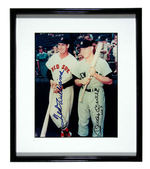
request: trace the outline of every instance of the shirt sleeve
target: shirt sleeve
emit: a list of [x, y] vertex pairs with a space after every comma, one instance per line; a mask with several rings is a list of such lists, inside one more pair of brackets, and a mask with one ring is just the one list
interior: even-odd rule
[[74, 76], [79, 77], [79, 72], [78, 74], [79, 66], [79, 61], [78, 61], [74, 58], [72, 58], [70, 66], [70, 70], [71, 72]]
[[105, 77], [110, 77], [108, 78], [112, 79], [112, 73], [107, 74]]
[[103, 59], [99, 59], [98, 62], [99, 68], [99, 72], [103, 75], [101, 76], [106, 76], [112, 72], [112, 71], [108, 63]]
[[112, 71], [110, 67], [106, 61], [104, 59], [104, 64], [102, 65], [103, 69], [102, 68], [103, 72], [102, 70], [102, 75], [105, 76], [111, 73]]
[[73, 75], [71, 76], [73, 76], [72, 79], [71, 79], [67, 82], [63, 84], [63, 88], [65, 89], [66, 88], [74, 85], [74, 81], [77, 77]]

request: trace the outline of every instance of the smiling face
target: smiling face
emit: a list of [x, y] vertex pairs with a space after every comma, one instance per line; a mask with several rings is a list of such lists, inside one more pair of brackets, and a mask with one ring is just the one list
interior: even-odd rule
[[58, 49], [60, 53], [60, 54], [64, 54], [68, 52], [69, 45], [67, 44], [62, 43], [58, 43]]
[[92, 46], [88, 46], [90, 47], [82, 48], [80, 49], [80, 53], [83, 57], [84, 55], [84, 58], [87, 58], [93, 54], [93, 47]]

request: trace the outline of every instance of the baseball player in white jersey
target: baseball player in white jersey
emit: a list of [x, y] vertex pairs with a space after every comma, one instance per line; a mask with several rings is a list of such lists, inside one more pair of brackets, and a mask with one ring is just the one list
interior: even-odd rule
[[49, 103], [47, 111], [49, 111], [51, 118], [56, 125], [57, 127], [61, 129], [61, 137], [70, 137], [71, 133], [68, 128], [69, 120], [70, 115], [73, 103], [74, 94], [73, 83], [73, 76], [74, 68], [76, 65], [77, 60], [68, 52], [69, 44], [68, 39], [64, 38], [66, 37], [61, 37], [60, 41], [58, 43], [58, 48], [59, 52], [52, 55], [49, 59], [46, 64], [47, 68], [51, 71], [52, 77], [50, 81], [51, 89], [50, 87]]
[[[91, 64], [94, 58], [92, 43], [92, 42], [86, 40], [82, 40], [80, 45], [81, 49], [81, 53], [84, 57], [84, 59], [83, 60], [79, 62], [76, 75], [79, 79], [76, 79], [75, 82], [76, 85], [81, 87], [79, 95], [79, 99], [81, 97], [83, 88], [84, 85], [88, 84], [84, 94], [82, 102], [78, 101], [78, 114], [79, 118], [78, 127], [78, 132], [79, 136], [88, 136], [89, 132], [89, 127], [88, 127], [90, 116], [93, 125], [93, 129], [92, 136], [95, 137], [103, 137], [104, 124], [105, 112], [105, 97], [103, 88], [103, 84], [108, 84], [108, 85], [112, 84], [111, 73], [112, 72], [107, 62], [103, 59], [99, 57], [98, 58], [95, 67], [91, 67]], [[89, 73], [90, 74], [90, 78], [88, 78]]]

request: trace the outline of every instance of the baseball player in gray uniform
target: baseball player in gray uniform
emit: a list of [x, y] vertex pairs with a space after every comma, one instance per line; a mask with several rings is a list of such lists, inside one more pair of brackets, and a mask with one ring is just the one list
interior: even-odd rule
[[64, 36], [65, 37], [61, 37], [60, 41], [58, 43], [58, 50], [59, 52], [52, 55], [49, 59], [46, 64], [47, 68], [51, 71], [52, 76], [50, 79], [50, 86], [51, 84], [49, 99], [49, 103], [47, 111], [49, 111], [51, 118], [56, 125], [57, 127], [61, 129], [61, 137], [70, 137], [71, 133], [68, 128], [69, 120], [70, 115], [73, 103], [74, 94], [73, 83], [74, 83], [73, 76], [73, 72], [74, 72], [77, 60], [68, 51], [69, 46], [69, 42], [67, 38]]
[[[104, 124], [105, 112], [105, 97], [103, 88], [103, 84], [108, 84], [108, 85], [112, 84], [111, 73], [112, 72], [107, 62], [103, 59], [99, 57], [98, 58], [95, 67], [91, 67], [92, 62], [94, 58], [92, 42], [87, 40], [84, 40], [80, 42], [81, 53], [84, 57], [84, 59], [78, 63], [78, 66], [76, 76], [80, 79], [76, 79], [75, 82], [76, 85], [81, 87], [79, 95], [79, 98], [80, 98], [82, 94], [84, 84], [85, 85], [87, 85], [82, 101], [80, 103], [80, 99], [79, 99], [78, 104], [78, 114], [79, 118], [78, 127], [78, 132], [79, 136], [88, 136], [89, 132], [89, 125], [88, 127], [90, 116], [93, 125], [93, 129], [92, 136], [95, 137], [103, 137]], [[88, 78], [89, 76], [88, 75], [90, 74], [90, 78]]]

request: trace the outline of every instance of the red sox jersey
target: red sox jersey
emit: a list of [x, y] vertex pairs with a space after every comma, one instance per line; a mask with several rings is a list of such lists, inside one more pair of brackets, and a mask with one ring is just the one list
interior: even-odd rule
[[[53, 121], [56, 125], [59, 128], [63, 128], [68, 126], [69, 121], [69, 117], [71, 112], [73, 101], [74, 94], [73, 85], [62, 90], [62, 92], [56, 94], [51, 90], [50, 89], [49, 105], [48, 110]], [[74, 74], [77, 61], [74, 57], [74, 56], [69, 53], [65, 58], [61, 59], [59, 55], [59, 53], [56, 53], [47, 61], [46, 65], [49, 70], [51, 70], [52, 76], [54, 81], [58, 83], [60, 85], [64, 83], [65, 83], [71, 79], [72, 79], [72, 74]]]

